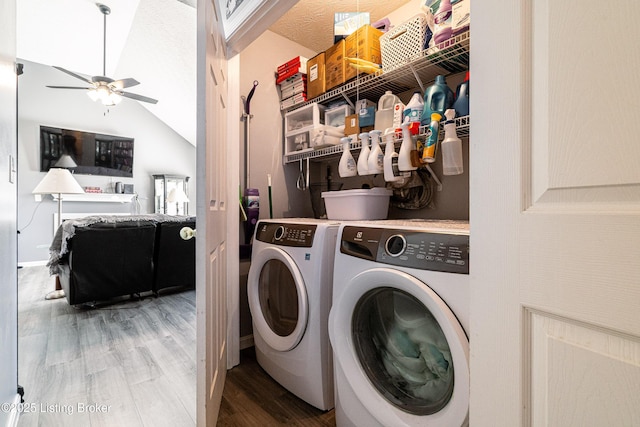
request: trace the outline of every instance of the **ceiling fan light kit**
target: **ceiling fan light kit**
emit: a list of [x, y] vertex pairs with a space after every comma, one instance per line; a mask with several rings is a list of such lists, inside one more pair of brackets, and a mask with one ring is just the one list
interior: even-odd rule
[[137, 80], [130, 78], [115, 80], [105, 76], [106, 72], [106, 17], [111, 13], [111, 9], [103, 4], [95, 3], [104, 17], [103, 58], [103, 76], [94, 76], [90, 79], [58, 66], [53, 67], [57, 69], [89, 84], [89, 87], [57, 86], [47, 86], [48, 88], [63, 89], [84, 89], [88, 91], [87, 94], [93, 101], [99, 101], [105, 106], [112, 106], [116, 105], [125, 97], [139, 101], [155, 104], [159, 101], [155, 99], [124, 91], [123, 89], [140, 84]]

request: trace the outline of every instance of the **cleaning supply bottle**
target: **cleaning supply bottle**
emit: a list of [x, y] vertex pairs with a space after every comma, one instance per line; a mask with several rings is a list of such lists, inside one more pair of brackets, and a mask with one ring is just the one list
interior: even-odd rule
[[384, 135], [385, 143], [385, 150], [383, 162], [384, 164], [384, 178], [386, 182], [392, 182], [401, 183], [404, 179], [406, 174], [410, 176], [411, 172], [400, 172], [398, 166], [398, 155], [395, 151], [394, 140], [395, 132], [391, 129]]
[[412, 138], [411, 133], [409, 129], [410, 125], [409, 118], [407, 117], [404, 122], [401, 126], [403, 138], [398, 157], [398, 167], [400, 171], [410, 171], [418, 169], [415, 165], [414, 167], [411, 160], [412, 151], [417, 151], [415, 143]]
[[362, 176], [369, 174], [368, 165], [368, 160], [370, 152], [369, 141], [369, 133], [365, 132], [358, 135], [361, 141], [361, 148], [357, 163], [357, 173]]
[[421, 124], [424, 125], [429, 125], [431, 121], [431, 114], [435, 112], [443, 116], [446, 109], [451, 108], [454, 99], [454, 95], [450, 88], [447, 86], [445, 76], [441, 75], [437, 75], [434, 84], [426, 89], [424, 97], [424, 108], [423, 108]]
[[455, 118], [456, 112], [452, 109], [448, 109], [445, 113], [446, 120], [444, 126], [445, 136], [441, 144], [442, 148], [443, 170], [443, 175], [458, 175], [463, 173], [463, 165], [462, 142], [457, 136]]
[[344, 137], [340, 139], [343, 146], [343, 152], [339, 162], [338, 170], [340, 177], [351, 177], [357, 175], [357, 170], [356, 163], [350, 151], [350, 147], [351, 137]]
[[431, 163], [435, 161], [436, 151], [439, 132], [439, 123], [442, 117], [439, 113], [432, 113], [431, 117], [432, 119], [429, 126], [430, 134], [427, 139], [426, 144], [423, 151], [422, 158], [422, 163]]
[[402, 101], [390, 91], [386, 91], [384, 95], [381, 96], [378, 102], [378, 108], [375, 114], [375, 119], [374, 128], [378, 130], [384, 131], [388, 128], [393, 127], [394, 106]]
[[441, 0], [438, 10], [434, 14], [434, 23], [433, 38], [435, 43], [438, 44], [448, 40], [452, 35], [452, 6], [450, 0]]
[[460, 117], [469, 115], [469, 71], [466, 72], [465, 80], [458, 85], [456, 91], [455, 100], [453, 104], [454, 109], [456, 114], [456, 117]]
[[423, 112], [424, 106], [424, 101], [420, 91], [415, 91], [409, 102], [405, 107], [403, 114], [403, 123], [408, 119], [410, 123], [416, 122], [420, 123]]
[[378, 174], [384, 172], [384, 156], [380, 146], [380, 137], [382, 132], [379, 130], [374, 130], [369, 133], [371, 140], [371, 148], [368, 159], [368, 170], [369, 174]]
[[246, 213], [247, 219], [244, 224], [245, 228], [245, 244], [249, 244], [253, 236], [259, 217], [259, 190], [255, 188], [248, 188], [244, 190], [244, 209]]

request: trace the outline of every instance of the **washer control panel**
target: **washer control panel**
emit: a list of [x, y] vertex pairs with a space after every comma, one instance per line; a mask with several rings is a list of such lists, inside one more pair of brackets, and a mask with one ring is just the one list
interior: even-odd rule
[[264, 222], [260, 221], [256, 229], [256, 239], [260, 241], [282, 246], [307, 247], [312, 247], [317, 226], [312, 224], [296, 224], [276, 223]]
[[399, 230], [351, 226], [345, 226], [341, 237], [340, 251], [345, 254], [373, 261], [380, 263], [418, 269], [465, 274], [469, 274], [469, 234], [461, 233], [431, 232], [415, 230]]

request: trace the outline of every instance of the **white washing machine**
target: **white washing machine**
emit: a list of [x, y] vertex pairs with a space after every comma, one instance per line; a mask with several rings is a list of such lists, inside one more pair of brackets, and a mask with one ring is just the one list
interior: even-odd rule
[[275, 219], [259, 221], [256, 227], [247, 286], [247, 292], [252, 319], [257, 362], [272, 378], [301, 399], [323, 411], [334, 408], [333, 366], [327, 326], [332, 297], [333, 264], [339, 223], [312, 219]]
[[335, 259], [333, 302], [329, 319], [329, 334], [334, 353], [336, 422], [338, 426], [375, 426], [398, 427], [405, 426], [454, 427], [468, 425], [469, 392], [469, 230], [467, 222], [443, 221], [381, 221], [377, 222], [346, 223], [340, 227]]

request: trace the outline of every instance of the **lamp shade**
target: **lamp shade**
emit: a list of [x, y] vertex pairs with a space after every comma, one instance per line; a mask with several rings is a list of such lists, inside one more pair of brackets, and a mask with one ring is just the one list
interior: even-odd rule
[[31, 193], [36, 194], [80, 194], [85, 193], [83, 189], [75, 179], [68, 169], [51, 168], [40, 182]]
[[173, 187], [169, 192], [167, 196], [167, 201], [170, 203], [182, 203], [189, 202], [189, 200], [183, 189], [179, 187]]
[[74, 168], [78, 166], [71, 156], [67, 154], [63, 154], [60, 158], [55, 164], [56, 169], [57, 168]]

